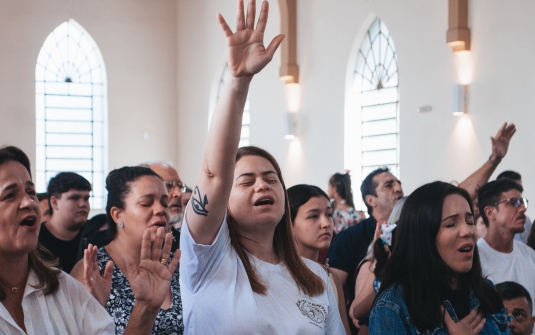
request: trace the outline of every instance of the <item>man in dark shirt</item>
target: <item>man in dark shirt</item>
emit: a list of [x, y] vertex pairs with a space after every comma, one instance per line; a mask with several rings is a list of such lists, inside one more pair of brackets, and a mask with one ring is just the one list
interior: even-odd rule
[[77, 261], [77, 257], [82, 238], [83, 228], [86, 222], [90, 210], [89, 197], [91, 189], [91, 184], [84, 177], [72, 172], [61, 172], [50, 180], [47, 191], [49, 199], [51, 215], [50, 220], [42, 224], [39, 235], [39, 243], [49, 250], [53, 255], [59, 259], [59, 265], [62, 270], [69, 273]]
[[[332, 272], [336, 273], [341, 280], [347, 291], [349, 302], [349, 307], [355, 296], [355, 292], [356, 268], [366, 255], [368, 247], [372, 241], [377, 222], [382, 223], [386, 222], [398, 200], [403, 197], [403, 192], [400, 181], [394, 176], [390, 172], [388, 168], [378, 168], [370, 173], [363, 181], [361, 187], [362, 197], [366, 205], [370, 217], [354, 226], [347, 229], [338, 234], [331, 245], [326, 256], [329, 260], [329, 265]], [[357, 330], [351, 323], [352, 333], [357, 334]]]

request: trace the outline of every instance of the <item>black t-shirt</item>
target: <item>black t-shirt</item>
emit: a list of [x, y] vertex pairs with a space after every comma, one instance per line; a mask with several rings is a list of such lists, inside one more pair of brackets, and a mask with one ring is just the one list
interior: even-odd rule
[[[345, 284], [350, 304], [355, 299], [355, 291], [356, 269], [367, 253], [368, 248], [373, 239], [376, 226], [376, 221], [371, 215], [369, 218], [339, 233], [333, 241], [325, 257], [329, 259], [329, 266], [349, 273]], [[350, 327], [353, 334], [357, 334], [358, 331], [350, 321]]]
[[455, 312], [459, 320], [461, 320], [468, 315], [470, 311], [469, 309], [470, 299], [469, 301], [470, 291], [468, 285], [462, 285], [459, 289], [455, 290], [447, 290], [442, 293], [442, 300], [448, 300]]
[[61, 240], [52, 235], [46, 227], [46, 223], [42, 223], [38, 239], [40, 244], [50, 251], [55, 256], [59, 259], [60, 264], [59, 266], [64, 272], [70, 273], [77, 261], [78, 250], [81, 242], [82, 230], [78, 233], [74, 239], [70, 241]]

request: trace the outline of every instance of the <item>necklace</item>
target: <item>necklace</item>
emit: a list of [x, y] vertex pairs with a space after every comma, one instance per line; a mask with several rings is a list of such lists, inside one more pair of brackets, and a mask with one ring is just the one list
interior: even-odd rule
[[6, 286], [11, 286], [11, 288], [7, 291], [9, 291], [13, 294], [15, 294], [19, 293], [19, 286], [23, 284], [26, 280], [26, 278], [24, 278], [20, 283], [16, 285], [12, 285], [4, 280], [0, 280], [1, 283]]

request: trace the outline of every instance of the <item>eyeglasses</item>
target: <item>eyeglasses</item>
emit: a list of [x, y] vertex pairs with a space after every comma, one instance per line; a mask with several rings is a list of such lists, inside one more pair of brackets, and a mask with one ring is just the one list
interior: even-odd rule
[[187, 186], [183, 183], [180, 181], [164, 181], [164, 183], [168, 191], [170, 191], [176, 186], [179, 188], [182, 193], [185, 193], [187, 188]]
[[519, 207], [523, 204], [526, 209], [528, 208], [528, 200], [525, 198], [515, 197], [511, 197], [513, 198], [504, 199], [497, 202], [492, 206], [496, 206], [500, 204], [501, 203], [505, 202], [509, 203], [514, 207], [518, 208]]

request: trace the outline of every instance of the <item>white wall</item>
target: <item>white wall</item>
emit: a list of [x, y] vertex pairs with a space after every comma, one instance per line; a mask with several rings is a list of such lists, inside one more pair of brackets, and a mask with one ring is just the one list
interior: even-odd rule
[[[475, 0], [470, 1], [470, 26], [472, 33], [472, 53], [460, 61], [445, 43], [445, 33], [447, 29], [447, 1], [407, 0], [390, 1], [382, 0], [298, 0], [298, 55], [301, 95], [298, 137], [291, 141], [283, 140], [281, 114], [285, 107], [284, 91], [276, 77], [279, 64], [277, 59], [255, 80], [251, 91], [252, 123], [252, 143], [266, 148], [274, 154], [283, 168], [288, 186], [298, 183], [311, 183], [325, 188], [330, 174], [344, 169], [344, 119], [346, 76], [351, 50], [363, 22], [372, 13], [378, 15], [391, 31], [398, 54], [400, 93], [400, 154], [401, 176], [406, 194], [426, 182], [436, 180], [461, 181], [483, 164], [490, 154], [490, 137], [494, 135], [503, 122], [514, 122], [519, 129], [512, 141], [509, 154], [496, 170], [513, 169], [523, 173], [526, 198], [534, 194], [535, 176], [530, 175], [533, 154], [533, 135], [531, 130], [535, 125], [532, 113], [535, 96], [535, 75], [533, 23], [529, 14], [535, 10], [535, 4], [521, 1]], [[179, 168], [186, 182], [193, 183], [200, 165], [207, 121], [209, 89], [224, 51], [224, 40], [215, 19], [215, 13], [220, 11], [234, 24], [235, 0], [194, 2], [178, 0], [178, 108], [180, 129], [179, 138]], [[456, 117], [451, 114], [452, 85], [459, 83], [459, 71], [463, 65], [471, 71], [469, 115]], [[273, 25], [278, 25], [279, 14], [271, 15], [269, 39], [274, 36]], [[432, 104], [433, 112], [417, 114], [416, 107]], [[278, 3], [272, 0], [272, 14]]]
[[[134, 165], [146, 160], [158, 158], [176, 161], [176, 11], [176, 1], [112, 0], [94, 0], [90, 1], [60, 0], [35, 1], [27, 0], [2, 0], [0, 4], [0, 111], [0, 145], [12, 144], [21, 147], [33, 161], [35, 156], [35, 67], [38, 54], [45, 39], [58, 25], [71, 18], [80, 23], [98, 44], [106, 65], [108, 82], [109, 148], [109, 169], [127, 165]], [[146, 131], [150, 135], [147, 140], [142, 136]]]

